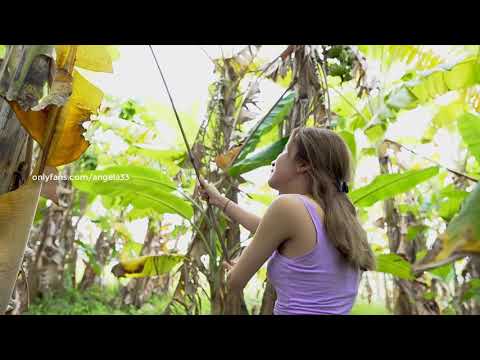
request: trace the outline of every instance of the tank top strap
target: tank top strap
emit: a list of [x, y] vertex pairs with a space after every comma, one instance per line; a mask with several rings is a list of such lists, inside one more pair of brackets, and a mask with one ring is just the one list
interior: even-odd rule
[[323, 226], [322, 222], [314, 205], [313, 204], [311, 199], [304, 195], [299, 195], [299, 196], [307, 210], [314, 224], [316, 230], [317, 236], [317, 240], [319, 240], [321, 232], [321, 230]]

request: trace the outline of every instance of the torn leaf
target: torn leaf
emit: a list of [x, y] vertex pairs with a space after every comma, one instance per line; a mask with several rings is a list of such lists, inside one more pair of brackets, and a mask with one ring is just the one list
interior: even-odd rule
[[[69, 163], [79, 158], [85, 151], [88, 148], [89, 144], [83, 136], [84, 129], [82, 123], [89, 120], [91, 115], [96, 112], [100, 105], [103, 97], [102, 91], [93, 85], [76, 71], [73, 74], [72, 94], [68, 100], [59, 112], [48, 158], [46, 164], [55, 167]], [[39, 111], [30, 111], [26, 112], [15, 102], [10, 102], [10, 105], [13, 109], [22, 125], [33, 138], [43, 147], [47, 126], [48, 112], [47, 108]]]

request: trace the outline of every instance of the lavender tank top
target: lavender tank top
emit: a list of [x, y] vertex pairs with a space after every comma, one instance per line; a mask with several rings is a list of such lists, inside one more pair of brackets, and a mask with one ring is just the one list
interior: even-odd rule
[[341, 315], [348, 315], [356, 299], [361, 274], [359, 270], [350, 265], [328, 239], [322, 222], [312, 202], [308, 197], [299, 195], [305, 206], [315, 226], [317, 235], [315, 247], [307, 254], [291, 258], [283, 256], [276, 250], [269, 259], [267, 269], [268, 278], [276, 290], [277, 298], [274, 308], [274, 315], [324, 314]]

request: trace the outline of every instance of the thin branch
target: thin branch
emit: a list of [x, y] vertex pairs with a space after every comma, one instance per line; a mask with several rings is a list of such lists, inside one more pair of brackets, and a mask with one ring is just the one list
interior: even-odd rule
[[471, 177], [458, 171], [452, 169], [446, 166], [441, 164], [436, 161], [425, 156], [417, 153], [413, 150], [412, 150], [401, 144], [392, 140], [387, 139], [383, 140], [388, 143], [391, 143], [400, 147], [406, 150], [415, 155], [423, 158], [435, 164], [460, 177], [463, 177], [469, 180], [474, 182], [478, 182], [480, 180]]
[[[155, 63], [160, 74], [165, 88], [177, 121], [179, 127], [191, 162], [197, 178], [200, 184], [200, 174], [195, 164], [193, 155], [180, 119], [174, 103], [171, 94], [155, 53], [152, 46], [148, 45], [155, 61]], [[209, 203], [207, 207], [207, 213], [211, 216], [209, 223], [211, 223], [217, 235], [219, 241], [221, 245], [222, 251], [227, 261], [229, 260], [228, 253], [226, 246], [222, 238], [220, 230], [214, 216], [213, 211]]]
[[203, 47], [199, 46], [199, 47], [207, 57], [212, 63], [214, 66], [215, 64], [215, 63], [213, 59], [206, 51]]

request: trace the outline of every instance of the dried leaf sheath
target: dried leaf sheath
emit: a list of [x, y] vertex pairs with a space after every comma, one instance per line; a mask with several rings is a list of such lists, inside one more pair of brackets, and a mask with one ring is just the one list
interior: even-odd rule
[[29, 236], [31, 227], [35, 214], [42, 185], [42, 182], [29, 182], [15, 191], [9, 192], [0, 196], [0, 285], [0, 314], [4, 313], [8, 304], [17, 276]]

